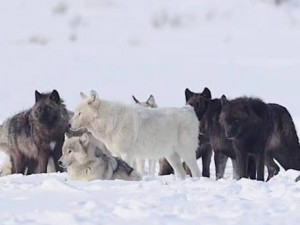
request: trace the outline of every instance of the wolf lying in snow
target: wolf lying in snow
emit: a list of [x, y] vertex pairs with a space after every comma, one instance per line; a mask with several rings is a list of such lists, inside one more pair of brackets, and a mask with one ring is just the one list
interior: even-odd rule
[[59, 165], [64, 168], [67, 168], [68, 174], [70, 179], [75, 180], [89, 181], [97, 179], [106, 180], [123, 179], [121, 180], [136, 181], [141, 180], [141, 176], [131, 167], [125, 162], [119, 158], [113, 157], [103, 144], [98, 140], [89, 132], [84, 132], [79, 136], [75, 136], [70, 138], [66, 140], [63, 146], [63, 154], [59, 161]]
[[186, 162], [190, 169], [193, 177], [200, 177], [200, 171], [197, 165], [196, 158], [196, 152], [198, 145], [198, 139], [199, 125], [197, 117], [192, 107], [174, 108], [162, 108], [152, 109], [102, 100], [94, 90], [89, 97], [81, 93], [82, 100], [76, 109], [70, 125], [71, 129], [87, 128], [93, 135], [105, 144], [107, 148], [121, 155], [126, 155], [126, 160], [131, 166], [134, 158], [144, 158], [159, 159], [165, 156], [174, 169], [176, 177], [185, 178], [186, 174], [181, 163], [181, 159]]
[[[133, 100], [135, 103], [136, 104], [143, 107], [152, 108], [157, 108], [157, 105], [155, 99], [153, 95], [150, 95], [147, 101], [143, 102], [139, 101], [135, 96], [132, 96]], [[145, 162], [145, 160], [143, 159], [136, 159], [136, 167], [139, 173], [144, 174]], [[157, 160], [154, 160], [150, 159], [149, 162], [149, 175], [154, 177], [156, 168]]]

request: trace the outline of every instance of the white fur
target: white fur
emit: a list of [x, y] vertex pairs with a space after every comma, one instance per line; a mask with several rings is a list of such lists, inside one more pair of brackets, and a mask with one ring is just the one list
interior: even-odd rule
[[186, 175], [181, 163], [181, 159], [187, 163], [194, 177], [200, 177], [200, 172], [196, 160], [196, 152], [198, 145], [198, 120], [192, 107], [174, 108], [163, 108], [151, 109], [102, 100], [100, 100], [96, 92], [92, 91], [90, 97], [84, 97], [76, 109], [71, 122], [72, 129], [78, 129], [84, 127], [90, 131], [112, 151], [121, 154], [125, 154], [127, 159], [126, 161], [131, 164], [135, 158], [142, 158], [159, 159], [165, 156], [174, 169], [176, 175], [183, 179]]
[[[139, 101], [135, 96], [132, 96], [134, 103], [140, 106], [150, 108], [157, 108], [156, 100], [155, 99], [153, 95], [150, 95], [148, 99], [144, 102]], [[137, 170], [140, 174], [144, 174], [145, 170], [145, 159], [138, 159], [138, 157], [135, 161]], [[149, 164], [149, 171], [148, 171], [150, 176], [155, 176], [156, 167], [158, 160], [154, 160], [152, 159], [148, 160]]]
[[56, 144], [56, 142], [55, 141], [51, 141], [50, 144], [50, 148], [52, 152], [55, 148]]

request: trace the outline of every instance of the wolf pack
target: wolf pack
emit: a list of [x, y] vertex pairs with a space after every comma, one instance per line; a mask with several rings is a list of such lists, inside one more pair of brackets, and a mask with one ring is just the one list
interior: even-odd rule
[[[220, 98], [213, 99], [210, 89], [206, 88], [201, 92], [193, 92], [187, 88], [184, 93], [186, 104], [182, 107], [158, 107], [152, 94], [144, 103], [132, 95], [133, 103], [129, 104], [102, 99], [95, 90], [88, 95], [80, 93], [81, 100], [73, 112], [68, 110], [58, 91], [43, 93], [35, 91], [35, 102], [31, 108], [6, 119], [0, 127], [0, 149], [8, 156], [2, 165], [1, 176], [19, 173], [27, 175], [51, 172], [68, 172], [68, 179], [85, 181], [120, 179], [130, 181], [140, 181], [146, 173], [151, 176], [155, 176], [157, 167], [159, 176], [173, 174], [179, 179], [184, 179], [188, 176], [193, 177], [210, 177], [210, 166], [212, 157], [214, 158], [216, 179], [223, 179], [227, 163], [229, 157], [232, 161], [233, 173], [233, 179], [247, 178], [260, 181], [268, 181], [279, 173], [280, 167], [285, 170], [292, 169], [300, 171], [300, 147], [296, 129], [292, 118], [286, 107], [272, 103], [267, 103], [258, 98], [240, 97], [233, 99], [227, 99], [225, 95]], [[196, 160], [202, 160], [201, 173]], [[144, 170], [147, 161], [149, 171]], [[300, 175], [296, 180], [300, 180]]]

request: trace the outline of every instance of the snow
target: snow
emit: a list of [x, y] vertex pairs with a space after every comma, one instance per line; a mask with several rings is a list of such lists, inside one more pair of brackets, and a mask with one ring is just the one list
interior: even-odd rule
[[[69, 109], [73, 110], [79, 100], [79, 92], [94, 89], [100, 93], [100, 97], [129, 102], [132, 94], [142, 100], [153, 94], [159, 106], [182, 106], [184, 102], [183, 90], [187, 87], [194, 91], [200, 91], [206, 86], [212, 90], [213, 97], [219, 97], [224, 94], [231, 98], [243, 95], [259, 96], [266, 101], [279, 103], [287, 107], [295, 119], [296, 124], [300, 125], [300, 108], [298, 104], [300, 76], [300, 0], [290, 0], [276, 6], [273, 0], [78, 0], [15, 0], [11, 1], [0, 1], [0, 98], [1, 106], [0, 117], [2, 121], [13, 114], [31, 106], [34, 100], [34, 90], [47, 91], [56, 88], [64, 99]], [[267, 183], [246, 180], [232, 181], [232, 166], [228, 163], [225, 179], [215, 182], [214, 175], [210, 178], [176, 180], [174, 176], [154, 177], [145, 176], [141, 182], [111, 181], [77, 182], [68, 180], [66, 174], [45, 174], [28, 176], [12, 175], [0, 178], [0, 224], [123, 224], [253, 224], [266, 225], [299, 224], [300, 184], [293, 182], [300, 172], [281, 170], [279, 175]], [[214, 174], [213, 162], [210, 173]]]

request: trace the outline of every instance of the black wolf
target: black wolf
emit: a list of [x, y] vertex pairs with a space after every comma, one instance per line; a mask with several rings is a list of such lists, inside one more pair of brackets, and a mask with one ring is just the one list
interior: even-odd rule
[[[207, 138], [205, 136], [199, 135], [199, 144], [198, 148], [196, 152], [196, 157], [197, 159], [202, 158], [202, 176], [205, 177], [210, 177], [210, 166], [212, 154], [212, 150]], [[200, 100], [199, 96], [200, 96], [206, 99], [211, 99], [211, 94], [208, 88], [205, 88], [202, 93], [195, 93], [191, 91], [188, 89], [185, 90], [185, 94], [186, 104], [190, 105], [193, 107], [198, 118], [200, 120], [203, 115], [206, 112], [197, 107], [202, 103], [203, 103], [201, 98]], [[162, 159], [159, 161], [160, 169], [159, 175], [165, 175], [172, 174], [173, 170], [169, 163], [168, 163], [166, 159]], [[191, 175], [191, 173], [188, 167], [187, 167], [184, 162], [183, 165], [187, 174]]]
[[[205, 113], [200, 121], [200, 133], [206, 137], [207, 137], [214, 152], [214, 158], [216, 173], [216, 179], [220, 179], [224, 176], [226, 165], [228, 158], [231, 158], [233, 167], [233, 173], [234, 178], [238, 179], [237, 173], [237, 169], [236, 158], [232, 142], [232, 140], [226, 138], [224, 129], [222, 127], [219, 121], [220, 114], [222, 109], [221, 100], [219, 99], [202, 99], [202, 103], [198, 107], [205, 111]], [[198, 98], [202, 98], [201, 96]]]
[[228, 101], [224, 95], [221, 99], [222, 105], [222, 111], [220, 117], [220, 121], [225, 130], [226, 137], [232, 140], [235, 151], [240, 177], [246, 177], [248, 168], [249, 156], [253, 158], [256, 168], [256, 176], [257, 180], [264, 180], [264, 163], [268, 168], [269, 175], [267, 180], [278, 173], [279, 168], [274, 161], [273, 158], [277, 160], [282, 165], [284, 169], [293, 169], [300, 170], [300, 153], [299, 142], [294, 123], [291, 116], [286, 108], [277, 104], [267, 104], [259, 99], [243, 97], [230, 101]]
[[15, 173], [31, 174], [35, 173], [46, 173], [48, 161], [50, 156], [53, 157], [56, 171], [61, 171], [61, 169], [57, 163], [62, 153], [62, 147], [64, 140], [64, 135], [68, 128], [69, 115], [64, 104], [57, 91], [54, 90], [50, 93], [46, 93], [42, 94], [37, 91], [35, 93], [35, 103], [33, 107], [14, 116], [5, 121], [0, 128], [0, 146], [10, 157], [12, 167], [10, 172]]

